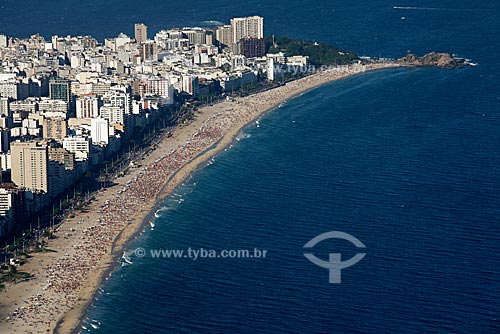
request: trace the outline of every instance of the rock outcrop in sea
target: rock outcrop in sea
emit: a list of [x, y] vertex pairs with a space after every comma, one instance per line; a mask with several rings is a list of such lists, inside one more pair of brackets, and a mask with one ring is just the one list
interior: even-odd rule
[[401, 65], [406, 66], [413, 66], [436, 67], [445, 68], [449, 69], [460, 68], [470, 64], [463, 58], [455, 58], [451, 53], [444, 53], [432, 52], [420, 57], [419, 57], [414, 54], [409, 54], [405, 57], [397, 60]]

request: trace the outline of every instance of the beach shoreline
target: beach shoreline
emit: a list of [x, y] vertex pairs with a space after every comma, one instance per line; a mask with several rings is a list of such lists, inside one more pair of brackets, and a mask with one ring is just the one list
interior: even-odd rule
[[[175, 126], [172, 138], [164, 137], [156, 148], [152, 149], [141, 163], [142, 167], [132, 168], [128, 174], [114, 180], [116, 184], [98, 193], [86, 212], [78, 212], [74, 218], [65, 219], [57, 239], [49, 241], [49, 248], [57, 250], [57, 253], [36, 254], [23, 269], [38, 275], [36, 280], [6, 286], [6, 291], [0, 292], [1, 305], [0, 310], [0, 332], [19, 333], [79, 333], [83, 319], [96, 293], [119, 264], [121, 255], [129, 243], [143, 231], [162, 201], [204, 163], [225, 150], [245, 127], [283, 103], [327, 83], [369, 71], [399, 67], [401, 66], [394, 62], [367, 65], [354, 65], [325, 71], [292, 81], [282, 86], [231, 101], [226, 101], [200, 109], [195, 120], [185, 126]], [[69, 278], [70, 272], [83, 278], [69, 287], [58, 282]], [[86, 273], [72, 266], [73, 261], [90, 272]], [[144, 184], [152, 186], [144, 196], [141, 190]], [[169, 176], [163, 181], [152, 179], [154, 175]], [[66, 273], [57, 277], [56, 268]], [[104, 242], [95, 251], [97, 241]], [[37, 302], [41, 305], [31, 308], [31, 304]], [[21, 305], [26, 305], [23, 311], [18, 311]], [[93, 254], [95, 261], [88, 261]], [[129, 195], [132, 204], [128, 204]], [[118, 206], [127, 203], [125, 207]]]

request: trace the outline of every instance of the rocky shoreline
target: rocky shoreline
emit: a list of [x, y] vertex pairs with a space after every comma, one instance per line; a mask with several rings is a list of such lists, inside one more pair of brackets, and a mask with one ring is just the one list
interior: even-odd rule
[[414, 54], [410, 53], [405, 57], [396, 60], [402, 66], [429, 67], [437, 67], [447, 69], [451, 69], [462, 68], [466, 66], [475, 66], [475, 64], [466, 59], [456, 57], [452, 54], [448, 53], [436, 52], [431, 52], [420, 57]]

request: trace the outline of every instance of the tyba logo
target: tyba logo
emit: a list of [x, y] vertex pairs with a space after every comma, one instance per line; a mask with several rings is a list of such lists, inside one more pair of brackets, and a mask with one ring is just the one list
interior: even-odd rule
[[[353, 266], [365, 257], [366, 253], [358, 253], [350, 259], [345, 261], [341, 261], [341, 253], [330, 253], [328, 261], [321, 260], [310, 252], [303, 254], [307, 259], [320, 267], [329, 269], [329, 282], [333, 284], [341, 284], [341, 270]], [[366, 248], [362, 242], [353, 236], [343, 232], [333, 231], [320, 234], [305, 244], [303, 248], [312, 248], [320, 242], [329, 239], [340, 239], [348, 241], [358, 248]]]

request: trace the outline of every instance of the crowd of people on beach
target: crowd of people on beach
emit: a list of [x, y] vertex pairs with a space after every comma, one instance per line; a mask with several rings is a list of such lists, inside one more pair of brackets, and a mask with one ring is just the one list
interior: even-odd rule
[[94, 288], [87, 281], [91, 273], [105, 266], [105, 262], [110, 261], [115, 241], [125, 227], [133, 222], [144, 217], [160, 194], [174, 189], [165, 189], [166, 185], [172, 187], [168, 182], [182, 167], [216, 144], [232, 129], [239, 129], [244, 125], [258, 117], [262, 112], [273, 107], [310, 87], [331, 81], [337, 77], [364, 71], [363, 67], [346, 67], [336, 71], [328, 71], [288, 83], [284, 86], [255, 95], [230, 101], [210, 107], [216, 109], [186, 142], [166, 153], [145, 167], [138, 167], [130, 180], [123, 179], [117, 180], [118, 186], [101, 191], [102, 197], [98, 194], [96, 199], [85, 212], [79, 213], [73, 220], [72, 228], [67, 228], [64, 223], [57, 233], [57, 237], [71, 239], [71, 248], [62, 250], [37, 260], [43, 264], [38, 276], [43, 279], [43, 286], [32, 280], [27, 287], [32, 290], [32, 295], [12, 312], [6, 320], [13, 322], [17, 319], [29, 326], [32, 333], [46, 333], [54, 323], [76, 303], [83, 287]]
[[45, 283], [40, 292], [32, 296], [10, 314], [9, 319], [18, 318], [29, 323], [34, 327], [43, 323], [48, 326], [51, 320], [55, 321], [60, 316], [63, 309], [68, 310], [78, 298], [79, 291], [89, 275], [105, 256], [110, 255], [115, 238], [126, 225], [143, 212], [150, 209], [150, 205], [162, 190], [168, 180], [184, 165], [219, 141], [226, 131], [238, 122], [245, 122], [249, 116], [243, 114], [249, 111], [233, 106], [215, 113], [209, 117], [187, 142], [169, 152], [142, 169], [135, 177], [121, 185], [114, 195], [105, 200], [97, 209], [97, 218], [90, 222], [91, 216], [87, 215], [77, 228], [65, 230], [64, 223], [58, 232], [60, 237], [73, 238], [74, 242], [73, 249], [68, 251], [54, 263], [43, 266], [42, 273], [46, 273]]

